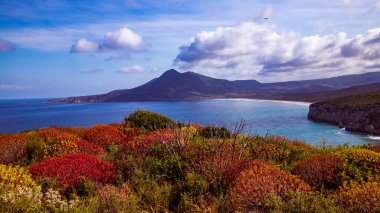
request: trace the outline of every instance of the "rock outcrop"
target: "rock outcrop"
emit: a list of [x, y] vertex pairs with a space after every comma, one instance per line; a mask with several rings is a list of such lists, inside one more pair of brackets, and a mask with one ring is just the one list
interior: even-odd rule
[[309, 119], [314, 121], [334, 124], [346, 129], [348, 131], [373, 134], [376, 135], [380, 135], [380, 92], [376, 92], [374, 93], [370, 93], [346, 97], [330, 100], [328, 101], [315, 103], [310, 105], [308, 116]]

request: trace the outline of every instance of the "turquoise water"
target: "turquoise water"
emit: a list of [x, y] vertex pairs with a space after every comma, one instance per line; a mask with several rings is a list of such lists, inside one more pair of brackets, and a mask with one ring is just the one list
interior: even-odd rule
[[210, 124], [231, 126], [242, 119], [246, 122], [246, 132], [252, 134], [258, 134], [262, 135], [271, 134], [276, 134], [284, 136], [291, 139], [299, 139], [312, 144], [319, 144], [322, 140], [326, 140], [330, 144], [362, 144], [370, 142], [377, 142], [374, 138], [369, 136], [349, 133], [333, 125], [321, 124], [307, 120], [308, 104], [272, 101], [252, 100], [219, 100], [164, 102], [136, 102], [114, 103], [85, 103], [81, 104], [47, 103], [45, 99], [31, 99], [23, 100], [19, 100], [0, 100], [0, 133], [13, 133], [26, 130], [54, 125], [59, 126], [90, 126], [99, 123], [104, 123], [121, 122], [125, 116], [137, 109], [142, 109], [154, 111], [170, 117], [175, 120], [185, 122], [191, 122], [206, 125]]

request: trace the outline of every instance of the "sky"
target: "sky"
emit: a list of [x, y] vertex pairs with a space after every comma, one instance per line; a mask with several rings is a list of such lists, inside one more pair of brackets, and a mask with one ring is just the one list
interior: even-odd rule
[[48, 0], [0, 0], [0, 99], [27, 98], [51, 98], [105, 93], [117, 89], [126, 89], [136, 87], [160, 75], [165, 71], [172, 68], [181, 72], [190, 71], [213, 77], [232, 80], [247, 79], [255, 79], [261, 82], [272, 82], [321, 78], [352, 74], [380, 71], [380, 0], [374, 0], [227, 0], [111, 0], [107, 1], [95, 0], [90, 1]]

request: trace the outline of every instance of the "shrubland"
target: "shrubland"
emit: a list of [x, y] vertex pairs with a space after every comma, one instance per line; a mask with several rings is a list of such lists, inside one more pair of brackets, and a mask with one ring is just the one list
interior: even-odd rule
[[244, 134], [244, 123], [239, 123], [230, 127], [202, 126], [194, 124], [180, 124], [162, 115], [146, 111], [138, 110], [127, 117], [122, 124], [96, 125], [90, 128], [78, 127], [52, 127], [27, 131], [17, 134], [0, 134], [0, 212], [379, 212], [380, 194], [380, 155], [378, 145], [350, 146], [346, 145], [336, 146], [315, 146], [273, 135], [264, 136]]

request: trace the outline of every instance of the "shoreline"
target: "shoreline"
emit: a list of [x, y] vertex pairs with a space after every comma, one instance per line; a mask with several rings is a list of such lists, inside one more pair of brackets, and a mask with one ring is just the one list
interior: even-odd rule
[[278, 100], [268, 99], [263, 99], [247, 98], [215, 98], [210, 100], [233, 100], [250, 101], [270, 101], [286, 103], [301, 105], [309, 106], [313, 103], [309, 102], [295, 101]]

